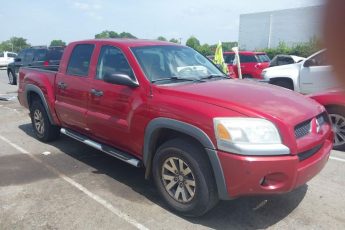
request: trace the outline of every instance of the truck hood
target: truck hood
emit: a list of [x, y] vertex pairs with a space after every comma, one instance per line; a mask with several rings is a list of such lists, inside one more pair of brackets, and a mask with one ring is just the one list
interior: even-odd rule
[[179, 98], [194, 100], [218, 106], [229, 109], [250, 117], [260, 117], [271, 120], [276, 120], [293, 126], [298, 124], [319, 114], [324, 110], [322, 106], [314, 101], [298, 93], [280, 87], [248, 80], [240, 80], [232, 79], [230, 80], [219, 80], [202, 83], [188, 84], [169, 86], [157, 86], [161, 94], [168, 96], [173, 96]]
[[267, 68], [263, 70], [262, 75], [264, 79], [269, 80], [270, 78], [279, 77], [292, 77], [298, 74], [301, 67], [302, 63], [297, 63], [293, 64], [278, 66]]

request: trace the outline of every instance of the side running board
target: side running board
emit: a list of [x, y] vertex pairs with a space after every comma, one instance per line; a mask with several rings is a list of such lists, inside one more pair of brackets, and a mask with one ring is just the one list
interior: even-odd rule
[[87, 138], [87, 137], [73, 131], [63, 128], [61, 128], [60, 132], [74, 139], [86, 144], [87, 145], [103, 152], [107, 154], [123, 161], [131, 165], [136, 167], [140, 167], [142, 166], [142, 162], [138, 159], [134, 157], [129, 154], [116, 149], [106, 145], [98, 143], [94, 141]]

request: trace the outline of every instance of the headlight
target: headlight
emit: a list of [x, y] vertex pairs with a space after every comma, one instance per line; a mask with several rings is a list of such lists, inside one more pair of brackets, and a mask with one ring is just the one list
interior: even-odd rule
[[266, 72], [268, 71], [264, 70], [261, 72], [261, 77], [264, 78], [265, 78]]
[[281, 155], [288, 154], [289, 150], [286, 146], [282, 145], [281, 137], [275, 125], [271, 122], [267, 120], [258, 118], [214, 118], [214, 127], [217, 140], [218, 149], [229, 152], [247, 155]]

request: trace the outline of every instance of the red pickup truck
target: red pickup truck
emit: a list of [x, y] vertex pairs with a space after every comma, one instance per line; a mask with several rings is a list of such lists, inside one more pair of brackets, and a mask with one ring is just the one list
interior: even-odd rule
[[20, 69], [18, 97], [21, 104], [29, 109], [35, 134], [40, 141], [53, 141], [62, 133], [130, 164], [136, 167], [145, 167], [147, 179], [152, 176], [160, 194], [173, 210], [188, 216], [197, 216], [202, 215], [212, 208], [219, 200], [226, 200], [247, 195], [286, 193], [307, 182], [323, 168], [327, 161], [332, 148], [333, 136], [328, 116], [323, 106], [312, 100], [296, 93], [279, 87], [229, 78], [207, 59], [192, 49], [184, 46], [166, 42], [139, 40], [126, 40], [107, 39], [74, 42], [68, 45], [64, 52], [59, 69], [55, 71], [25, 67]]

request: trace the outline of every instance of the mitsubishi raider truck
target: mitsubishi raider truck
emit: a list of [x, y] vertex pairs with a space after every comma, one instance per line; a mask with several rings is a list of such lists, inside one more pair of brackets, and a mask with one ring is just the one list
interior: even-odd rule
[[328, 116], [323, 106], [312, 100], [289, 90], [266, 84], [230, 79], [206, 58], [190, 48], [172, 43], [157, 41], [121, 39], [75, 41], [66, 47], [58, 71], [24, 67], [20, 69], [18, 96], [21, 104], [30, 110], [30, 114], [36, 137], [44, 143], [57, 139], [61, 133], [136, 167], [145, 167], [146, 178], [153, 178], [158, 191], [171, 209], [182, 215], [191, 216], [199, 216], [204, 214], [220, 200], [227, 200], [249, 195], [272, 194], [286, 193], [304, 184], [320, 172], [328, 160], [333, 141], [333, 135]]

